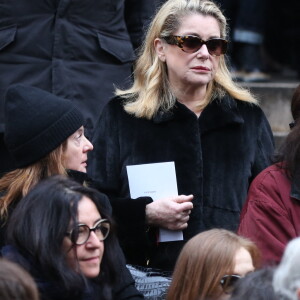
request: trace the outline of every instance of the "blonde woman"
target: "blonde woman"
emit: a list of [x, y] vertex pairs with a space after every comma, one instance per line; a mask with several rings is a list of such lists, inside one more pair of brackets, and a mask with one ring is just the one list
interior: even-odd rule
[[[118, 233], [128, 262], [132, 264], [141, 264], [171, 270], [185, 241], [202, 231], [214, 227], [219, 227], [235, 230], [238, 224], [240, 212], [251, 180], [263, 169], [270, 164], [269, 156], [273, 151], [273, 137], [268, 121], [254, 98], [248, 91], [237, 86], [230, 77], [226, 64], [225, 56], [227, 45], [227, 25], [225, 17], [214, 2], [201, 0], [169, 0], [159, 10], [150, 25], [134, 71], [134, 83], [129, 90], [117, 90], [117, 96], [106, 107], [101, 117], [93, 140], [96, 150], [92, 153], [94, 161], [88, 172], [111, 197], [114, 213], [119, 226]], [[179, 196], [153, 201], [149, 196], [131, 200], [126, 168], [131, 165], [157, 163], [159, 162], [174, 162], [175, 166]], [[183, 230], [183, 241], [157, 243], [157, 229]]]
[[254, 271], [260, 264], [260, 254], [255, 244], [249, 240], [239, 236], [232, 232], [222, 229], [211, 229], [197, 235], [186, 243], [179, 256], [174, 270], [172, 282], [168, 293], [167, 300], [183, 300], [187, 299], [192, 300], [207, 300], [211, 299], [216, 300], [225, 299], [229, 298], [235, 284], [239, 279]]

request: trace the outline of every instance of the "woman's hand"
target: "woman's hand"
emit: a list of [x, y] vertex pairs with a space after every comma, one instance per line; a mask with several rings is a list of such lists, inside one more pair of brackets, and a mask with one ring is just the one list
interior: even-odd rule
[[171, 230], [181, 230], [187, 228], [188, 224], [187, 223], [189, 219], [189, 215], [193, 206], [192, 200], [194, 195], [181, 195], [175, 197], [156, 200], [146, 206], [146, 219], [149, 225], [153, 225]]

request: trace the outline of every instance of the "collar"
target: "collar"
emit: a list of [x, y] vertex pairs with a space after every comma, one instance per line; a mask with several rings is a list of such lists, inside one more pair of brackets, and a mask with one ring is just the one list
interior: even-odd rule
[[[199, 121], [202, 133], [212, 130], [216, 128], [223, 127], [229, 124], [235, 123], [239, 124], [243, 124], [244, 120], [240, 113], [238, 109], [237, 101], [228, 95], [220, 99], [218, 98], [209, 103], [202, 112], [199, 118]], [[197, 119], [196, 115], [184, 105], [177, 101], [171, 110], [167, 111], [160, 111], [155, 115], [153, 119], [154, 123], [163, 123], [172, 120], [176, 119], [176, 120], [188, 118], [193, 117]]]
[[65, 170], [67, 171], [68, 177], [72, 179], [81, 184], [85, 184], [83, 183], [91, 180], [89, 178], [87, 174], [88, 173], [86, 173], [79, 171], [69, 169]]
[[295, 199], [300, 201], [300, 187], [296, 184], [296, 180], [294, 179], [292, 180], [291, 189], [290, 195], [292, 198], [296, 198]]

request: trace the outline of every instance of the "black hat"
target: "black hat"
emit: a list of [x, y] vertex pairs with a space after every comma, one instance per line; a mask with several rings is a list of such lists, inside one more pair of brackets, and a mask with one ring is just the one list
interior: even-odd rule
[[25, 167], [41, 159], [55, 149], [84, 124], [84, 119], [82, 114], [71, 101], [62, 98], [41, 89], [21, 84], [17, 84], [9, 87], [6, 94], [5, 105], [5, 128], [4, 137], [6, 145], [14, 160], [16, 168], [20, 168]]

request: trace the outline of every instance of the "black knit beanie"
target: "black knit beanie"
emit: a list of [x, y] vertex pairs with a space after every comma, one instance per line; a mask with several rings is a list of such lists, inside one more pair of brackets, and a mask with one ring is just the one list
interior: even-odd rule
[[84, 119], [81, 113], [71, 101], [61, 98], [41, 89], [21, 84], [17, 84], [9, 87], [6, 94], [5, 105], [5, 128], [4, 137], [6, 145], [14, 160], [16, 168], [23, 168], [41, 159], [55, 149], [67, 139], [71, 135], [83, 125]]

